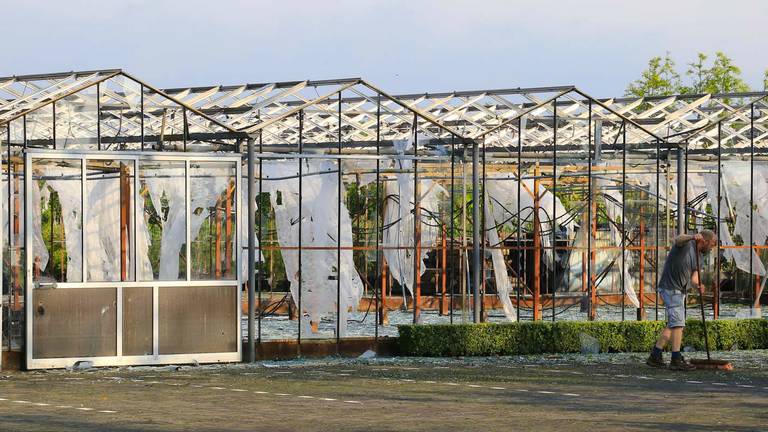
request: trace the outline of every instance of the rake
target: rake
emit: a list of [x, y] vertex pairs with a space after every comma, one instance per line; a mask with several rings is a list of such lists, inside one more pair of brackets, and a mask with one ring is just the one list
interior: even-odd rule
[[[719, 360], [711, 358], [705, 313], [702, 291], [697, 288], [699, 295], [699, 301], [703, 327], [705, 346], [707, 357], [706, 359], [691, 359], [690, 363], [694, 365], [699, 369], [706, 369], [730, 371], [734, 369], [733, 365], [729, 362], [725, 360]], [[694, 243], [694, 246], [697, 272], [699, 277], [699, 282], [701, 282], [701, 273], [699, 259], [699, 253]]]

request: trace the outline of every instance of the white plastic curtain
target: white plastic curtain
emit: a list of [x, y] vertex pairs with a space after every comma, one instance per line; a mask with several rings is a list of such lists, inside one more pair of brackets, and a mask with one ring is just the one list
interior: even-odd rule
[[[299, 220], [299, 200], [298, 161], [282, 161], [266, 162], [262, 164], [262, 189], [269, 193], [275, 216], [278, 240], [281, 246], [295, 247], [299, 245], [299, 226], [301, 226], [301, 246], [308, 248], [302, 252], [302, 271], [301, 312], [310, 322], [319, 323], [321, 318], [335, 315], [337, 307], [337, 282], [340, 286], [339, 320], [340, 336], [345, 334], [349, 309], [356, 309], [363, 292], [363, 285], [355, 267], [351, 249], [341, 249], [340, 254], [340, 270], [338, 266], [336, 247], [349, 248], [353, 245], [351, 220], [342, 196], [341, 214], [337, 218], [339, 198], [337, 164], [333, 161], [304, 159], [302, 171], [301, 220]], [[299, 286], [298, 273], [299, 268], [298, 251], [294, 249], [283, 249], [281, 253], [294, 302], [298, 303]], [[337, 230], [340, 226], [341, 232], [339, 240]], [[319, 250], [315, 247], [329, 248]]]
[[[153, 206], [159, 217], [162, 229], [160, 251], [160, 257], [159, 280], [179, 280], [179, 263], [181, 246], [186, 242], [185, 197], [185, 168], [177, 168], [165, 167], [167, 168], [144, 169], [142, 180], [147, 189]], [[163, 197], [167, 203], [167, 215], [163, 210]], [[139, 253], [148, 254], [148, 249], [139, 249]], [[142, 276], [147, 279], [152, 279], [152, 274]]]
[[77, 282], [82, 281], [82, 236], [81, 203], [81, 168], [47, 165], [43, 173], [47, 179], [45, 184], [57, 193], [61, 207], [65, 239], [65, 246], [67, 254], [67, 267], [66, 282]]
[[[623, 287], [628, 299], [635, 307], [639, 307], [639, 301], [635, 292], [635, 287], [639, 285], [636, 279], [629, 271], [633, 264], [633, 259], [631, 251], [625, 247], [629, 245], [618, 225], [621, 220], [622, 208], [624, 204], [622, 194], [620, 190], [616, 189], [614, 182], [602, 179], [598, 179], [597, 185], [602, 192], [612, 199], [605, 199], [606, 212], [610, 220], [609, 225], [613, 245], [616, 246], [615, 252], [609, 255], [616, 258], [615, 264], [619, 272], [621, 272], [622, 244], [624, 250], [623, 254], [624, 262]], [[624, 226], [624, 232], [629, 231], [630, 227]]]
[[[510, 174], [487, 178], [485, 184], [486, 194], [491, 202], [493, 215], [496, 225], [505, 225], [512, 229], [517, 222], [518, 181]], [[551, 216], [554, 203], [557, 220], [561, 219], [567, 212], [561, 201], [543, 186], [539, 185], [538, 193], [539, 197], [539, 218], [542, 235], [541, 239], [542, 245], [545, 249], [545, 265], [551, 266], [552, 258], [552, 252], [550, 247], [552, 242], [552, 225]], [[523, 224], [532, 222], [534, 201], [533, 194], [535, 184], [533, 179], [524, 179], [521, 185], [520, 208], [519, 213]], [[573, 221], [562, 224], [557, 224], [556, 229], [563, 227], [568, 231], [573, 230]]]
[[485, 234], [487, 243], [490, 248], [490, 253], [492, 261], [496, 289], [506, 318], [511, 321], [516, 319], [516, 310], [510, 299], [510, 295], [512, 288], [502, 249], [494, 249], [502, 246], [497, 227], [497, 222], [494, 216], [490, 199], [486, 192], [484, 207], [487, 228]]
[[119, 174], [113, 173], [89, 175], [87, 183], [87, 191], [88, 219], [85, 225], [88, 280], [101, 281], [117, 281], [121, 279], [120, 268], [120, 191]]
[[[735, 245], [726, 221], [729, 216], [729, 210], [727, 203], [730, 195], [735, 195], [737, 199], [735, 202], [731, 201], [731, 205], [736, 214], [736, 226], [739, 226], [738, 219], [747, 219], [746, 227], [747, 231], [746, 241], [749, 245], [749, 225], [748, 221], [749, 213], [749, 190], [746, 191], [746, 209], [743, 200], [745, 194], [744, 187], [749, 188], [749, 182], [735, 182], [735, 177], [740, 177], [738, 171], [725, 174], [731, 169], [723, 167], [723, 178], [721, 182], [721, 193], [724, 206], [720, 211], [721, 219], [718, 225], [718, 233], [721, 245], [726, 246], [723, 250], [724, 256], [728, 259], [733, 259], [738, 269], [746, 272], [750, 272], [750, 259], [752, 263], [752, 270], [753, 274], [764, 276], [766, 272], [763, 264], [756, 254], [748, 249], [727, 247]], [[708, 200], [711, 204], [712, 211], [715, 217], [718, 213], [718, 188], [717, 174], [705, 174], [703, 178], [707, 192]], [[727, 178], [734, 183], [726, 185], [724, 180]], [[766, 224], [768, 221], [764, 220], [758, 223]], [[743, 234], [735, 229], [734, 233]], [[746, 215], [742, 212], [746, 211]]]
[[[532, 222], [534, 201], [533, 194], [535, 184], [533, 179], [523, 179], [521, 186], [520, 207], [518, 211], [518, 181], [510, 174], [486, 178], [485, 190], [486, 239], [489, 245], [496, 246], [500, 244], [498, 229], [504, 226], [515, 230], [518, 212], [522, 223]], [[545, 257], [544, 264], [551, 268], [553, 256], [551, 249], [553, 224], [551, 218], [554, 205], [558, 221], [566, 215], [566, 210], [561, 201], [543, 186], [539, 184], [539, 217], [541, 232], [541, 241]], [[498, 295], [507, 318], [511, 321], [517, 317], [509, 296], [512, 288], [508, 275], [502, 251], [491, 249], [491, 256]], [[563, 224], [556, 223], [554, 229], [558, 230], [563, 226], [568, 231], [573, 230], [573, 222], [569, 221]]]
[[[402, 172], [395, 175], [395, 181], [387, 181], [385, 187], [386, 201], [382, 239], [383, 253], [393, 278], [413, 295], [413, 287], [415, 268], [414, 256], [415, 226], [414, 214], [415, 200], [414, 178], [412, 173]], [[419, 180], [420, 229], [421, 233], [420, 243], [421, 251], [420, 257], [419, 278], [427, 269], [423, 263], [431, 249], [436, 247], [440, 229], [436, 216], [439, 211], [439, 203], [441, 198], [447, 195], [447, 191], [434, 181], [427, 179]], [[411, 170], [413, 166], [412, 160], [404, 159], [394, 159], [389, 166], [405, 171]], [[413, 146], [412, 140], [400, 140], [393, 143], [398, 154], [402, 156]]]
[[[248, 225], [248, 185], [247, 178], [241, 180], [240, 211], [243, 236], [243, 246], [242, 244], [243, 253], [241, 261], [241, 279], [244, 283], [249, 280], [248, 261], [248, 245], [250, 233]], [[260, 244], [256, 229], [254, 226], [254, 236], [256, 252], [256, 262], [260, 262], [263, 257], [263, 253], [259, 253], [258, 249]], [[254, 208], [255, 212], [258, 212], [258, 195], [254, 201]], [[256, 196], [258, 193], [258, 186], [256, 190]], [[258, 218], [255, 224], [259, 223]]]

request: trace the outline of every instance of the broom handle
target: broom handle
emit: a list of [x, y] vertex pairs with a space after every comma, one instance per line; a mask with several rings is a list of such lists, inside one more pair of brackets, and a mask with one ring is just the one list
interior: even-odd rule
[[[704, 306], [703, 297], [702, 293], [698, 286], [696, 288], [699, 293], [700, 307], [702, 319], [704, 336], [705, 338], [705, 347], [707, 355], [707, 361], [711, 360], [710, 356], [710, 352], [708, 340], [708, 335], [705, 314]], [[696, 260], [697, 276], [698, 274], [699, 285], [701, 285], [701, 275], [699, 259], [699, 255], [698, 251], [696, 247], [695, 238], [694, 241], [694, 249]]]

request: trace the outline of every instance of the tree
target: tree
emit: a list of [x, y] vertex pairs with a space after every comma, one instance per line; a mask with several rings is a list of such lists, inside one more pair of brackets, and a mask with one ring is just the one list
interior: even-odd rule
[[704, 93], [705, 83], [709, 73], [709, 69], [705, 67], [705, 62], [709, 56], [703, 53], [697, 53], [697, 62], [688, 63], [689, 68], [686, 73], [689, 77], [692, 77], [692, 86], [685, 86], [681, 87], [681, 93], [686, 94], [697, 94]]
[[643, 71], [640, 78], [629, 85], [626, 90], [625, 95], [638, 97], [668, 95], [678, 93], [681, 85], [680, 76], [675, 69], [675, 62], [671, 59], [669, 51], [664, 57], [657, 56], [650, 59], [647, 70]]
[[715, 55], [715, 59], [712, 67], [707, 70], [706, 79], [703, 84], [703, 89], [705, 93], [724, 93], [745, 92], [750, 91], [750, 87], [746, 83], [741, 77], [741, 69], [733, 64], [732, 60], [722, 52], [717, 51]]
[[763, 91], [768, 91], [768, 69], [766, 69], [764, 73], [763, 80]]
[[705, 63], [708, 57], [705, 53], [698, 53], [696, 62], [688, 63], [689, 67], [686, 74], [691, 80], [691, 85], [681, 87], [681, 93], [686, 94], [719, 93], [745, 92], [751, 89], [741, 77], [741, 69], [734, 65], [732, 60], [722, 52], [716, 52], [714, 61], [712, 65], [708, 67]]

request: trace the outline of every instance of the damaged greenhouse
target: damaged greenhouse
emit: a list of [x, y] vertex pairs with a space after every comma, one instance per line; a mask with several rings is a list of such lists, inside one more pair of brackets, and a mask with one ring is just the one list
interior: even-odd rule
[[448, 323], [489, 321], [659, 319], [658, 268], [676, 234], [706, 227], [719, 232], [718, 252], [705, 260], [706, 304], [714, 318], [760, 314], [766, 263], [768, 177], [765, 144], [768, 133], [768, 106], [765, 93], [597, 99], [572, 86], [393, 95], [360, 78], [159, 89], [119, 69], [0, 78], [0, 142], [2, 153], [2, 347], [5, 361], [21, 358], [25, 368], [57, 368], [88, 360], [99, 366], [238, 361], [273, 354], [300, 355], [322, 340], [339, 353], [349, 343], [372, 348], [397, 333], [396, 325], [411, 322]]

